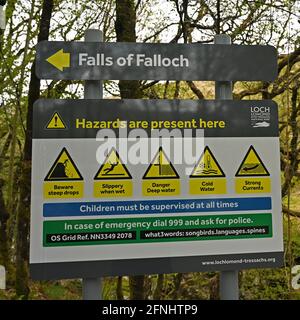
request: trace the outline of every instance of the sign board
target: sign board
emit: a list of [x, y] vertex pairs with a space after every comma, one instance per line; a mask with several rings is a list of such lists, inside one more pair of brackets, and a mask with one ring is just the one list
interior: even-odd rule
[[280, 167], [277, 105], [271, 101], [139, 100], [38, 100], [34, 106], [33, 125], [32, 202], [30, 260], [32, 277], [36, 279], [49, 279], [113, 275], [225, 270], [281, 266], [283, 261], [282, 217], [281, 210]]
[[277, 53], [275, 48], [270, 46], [246, 45], [198, 44], [169, 44], [125, 43], [65, 42], [42, 41], [37, 45], [36, 66], [36, 73], [39, 79], [74, 80], [141, 80], [145, 79], [158, 80], [199, 80], [232, 81], [240, 80], [251, 81], [271, 81], [277, 78]]

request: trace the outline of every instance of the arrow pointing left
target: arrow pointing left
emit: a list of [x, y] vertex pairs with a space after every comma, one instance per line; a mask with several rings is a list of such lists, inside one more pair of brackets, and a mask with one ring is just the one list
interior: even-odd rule
[[48, 62], [56, 68], [61, 71], [63, 71], [65, 67], [66, 68], [70, 67], [70, 53], [65, 53], [62, 48], [61, 50], [60, 50], [51, 56], [46, 60]]

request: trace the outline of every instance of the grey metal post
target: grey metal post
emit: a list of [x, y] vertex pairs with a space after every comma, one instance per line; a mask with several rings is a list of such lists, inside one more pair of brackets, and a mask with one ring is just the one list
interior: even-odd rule
[[[220, 273], [220, 296], [221, 300], [238, 300], [239, 298], [238, 274], [239, 271], [233, 270], [231, 271], [224, 271]], [[232, 100], [232, 81], [215, 81], [215, 100]], [[214, 44], [222, 44], [231, 45], [231, 38], [227, 35], [216, 35], [214, 39]]]
[[[85, 80], [84, 91], [84, 98], [87, 99], [102, 99], [103, 97], [103, 86], [102, 81], [94, 80], [87, 80], [86, 82]], [[94, 29], [90, 29], [85, 31], [85, 41], [88, 42], [102, 42], [103, 40], [103, 35], [101, 31], [99, 30]]]
[[[102, 289], [101, 282], [101, 278], [83, 278], [82, 281], [83, 300], [101, 300], [101, 295]], [[103, 99], [103, 88], [102, 81], [93, 80], [85, 81], [84, 88], [84, 99]], [[85, 42], [103, 42], [103, 35], [101, 30], [90, 29], [85, 31]]]

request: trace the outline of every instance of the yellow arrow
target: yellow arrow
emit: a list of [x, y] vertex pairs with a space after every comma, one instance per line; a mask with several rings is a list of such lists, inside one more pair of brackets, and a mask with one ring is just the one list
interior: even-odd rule
[[47, 61], [48, 62], [61, 71], [65, 70], [63, 69], [69, 67], [70, 67], [70, 53], [64, 53], [63, 49], [60, 50], [48, 58]]

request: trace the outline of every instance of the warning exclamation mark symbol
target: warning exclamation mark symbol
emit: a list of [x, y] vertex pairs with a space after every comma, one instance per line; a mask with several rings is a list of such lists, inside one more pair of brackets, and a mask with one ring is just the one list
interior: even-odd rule
[[46, 129], [67, 129], [67, 127], [64, 122], [61, 116], [60, 116], [58, 112], [55, 112], [50, 119], [45, 128]]
[[56, 129], [58, 125], [57, 126], [58, 117], [56, 114], [54, 117], [55, 125]]

